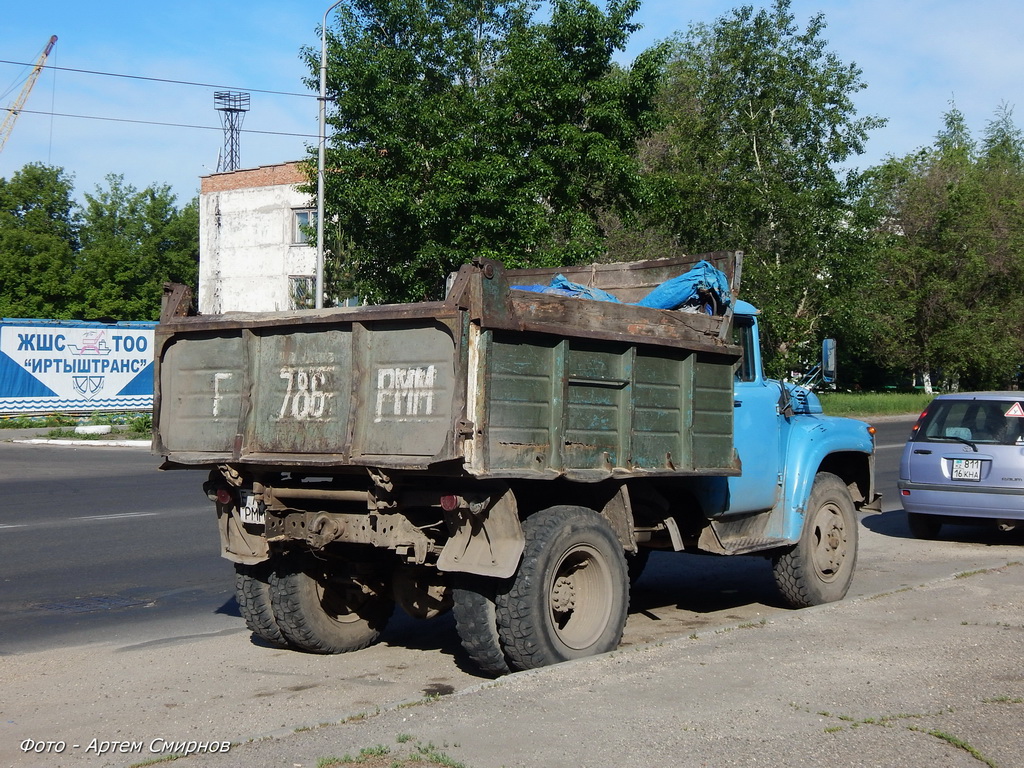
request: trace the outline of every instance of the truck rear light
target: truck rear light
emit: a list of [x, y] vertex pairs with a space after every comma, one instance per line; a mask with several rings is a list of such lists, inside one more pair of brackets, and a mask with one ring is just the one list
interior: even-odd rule
[[234, 502], [234, 497], [231, 491], [224, 488], [216, 490], [216, 499], [218, 503], [226, 505]]
[[450, 512], [456, 509], [459, 505], [459, 498], [454, 495], [445, 495], [440, 498], [440, 504], [443, 510], [447, 512]]

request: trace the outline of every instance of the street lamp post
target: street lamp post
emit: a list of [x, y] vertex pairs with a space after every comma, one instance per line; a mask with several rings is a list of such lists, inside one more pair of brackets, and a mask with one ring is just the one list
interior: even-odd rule
[[317, 171], [317, 215], [316, 232], [317, 230], [315, 305], [317, 309], [323, 309], [324, 297], [324, 199], [325, 176], [326, 112], [327, 46], [326, 30], [328, 14], [345, 0], [338, 0], [325, 11], [321, 28], [321, 40], [319, 94], [318, 166]]

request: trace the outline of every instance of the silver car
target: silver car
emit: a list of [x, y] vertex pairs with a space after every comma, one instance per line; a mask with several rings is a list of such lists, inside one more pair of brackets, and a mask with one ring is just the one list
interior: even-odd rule
[[1007, 531], [1024, 526], [1024, 392], [983, 392], [941, 395], [930, 403], [917, 422], [902, 455], [898, 488], [911, 532], [918, 538], [935, 538], [944, 522], [992, 522]]

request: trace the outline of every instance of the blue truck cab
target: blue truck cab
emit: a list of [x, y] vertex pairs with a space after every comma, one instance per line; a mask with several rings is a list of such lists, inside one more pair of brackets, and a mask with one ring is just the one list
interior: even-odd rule
[[[879, 512], [881, 500], [873, 485], [874, 429], [859, 420], [824, 415], [819, 399], [809, 386], [766, 378], [762, 366], [758, 310], [746, 301], [735, 302], [732, 334], [742, 353], [734, 374], [734, 444], [742, 467], [739, 476], [703, 480], [698, 499], [710, 523], [700, 537], [700, 550], [729, 554], [761, 552], [771, 555], [778, 587], [793, 606], [802, 607], [842, 599], [849, 587], [856, 564], [859, 512]], [[831, 349], [827, 348], [820, 368], [829, 376]]]

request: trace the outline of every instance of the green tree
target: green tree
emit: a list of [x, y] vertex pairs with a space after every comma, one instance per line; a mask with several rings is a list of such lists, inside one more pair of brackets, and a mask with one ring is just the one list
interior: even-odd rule
[[739, 8], [709, 25], [699, 24], [673, 40], [660, 101], [665, 128], [643, 143], [640, 154], [648, 171], [651, 204], [647, 238], [661, 238], [663, 245], [697, 253], [725, 248], [745, 250], [742, 295], [763, 309], [773, 343], [768, 350], [770, 367], [780, 374], [814, 357], [815, 343], [827, 325], [842, 325], [838, 317], [828, 318], [846, 305], [838, 297], [857, 281], [858, 262], [866, 243], [849, 226], [857, 176], [839, 171], [840, 165], [861, 152], [869, 132], [884, 122], [874, 117], [857, 118], [852, 96], [866, 86], [856, 65], [845, 63], [826, 49], [824, 16], [816, 14], [802, 31], [796, 24], [788, 0], [776, 0], [769, 9]]
[[[638, 0], [611, 0], [604, 12], [586, 0], [553, 0], [549, 21], [534, 22], [535, 4], [526, 0], [352, 0], [339, 11], [337, 27], [329, 36], [328, 71], [332, 129], [325, 200], [327, 215], [348, 242], [346, 272], [358, 294], [374, 302], [439, 298], [446, 274], [477, 255], [499, 257], [509, 265], [568, 263], [595, 258], [602, 253], [603, 219], [610, 213], [626, 217], [636, 196], [635, 140], [649, 129], [658, 68], [656, 51], [641, 57], [629, 71], [616, 67], [610, 57], [627, 39]], [[319, 71], [318, 53], [306, 51], [311, 70]]]
[[0, 316], [68, 319], [68, 285], [78, 241], [78, 222], [76, 209], [72, 199], [72, 182], [62, 169], [32, 162], [15, 172], [9, 180], [0, 178]]
[[1016, 375], [1024, 349], [1024, 250], [1024, 166], [1020, 132], [1013, 126], [1011, 113], [1002, 107], [990, 124], [980, 148], [970, 135], [963, 115], [954, 107], [944, 116], [944, 126], [933, 146], [903, 158], [892, 158], [872, 171], [868, 197], [878, 213], [878, 244], [874, 265], [878, 277], [871, 289], [882, 310], [874, 312], [874, 342], [876, 354], [882, 364], [911, 371], [929, 391], [934, 383], [946, 388], [1003, 386]]
[[124, 182], [122, 175], [107, 175], [105, 188], [97, 187], [93, 194], [86, 193], [81, 230], [81, 249], [77, 256], [72, 284], [75, 298], [70, 311], [78, 318], [107, 318], [119, 320], [156, 320], [159, 315], [163, 283], [168, 280], [195, 286], [198, 266], [198, 202], [194, 200], [180, 210], [176, 206], [176, 199], [167, 185], [150, 186], [141, 191]]

